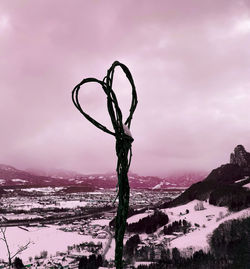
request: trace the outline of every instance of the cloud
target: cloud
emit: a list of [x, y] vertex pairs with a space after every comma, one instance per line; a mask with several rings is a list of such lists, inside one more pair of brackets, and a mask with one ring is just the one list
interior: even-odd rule
[[[12, 164], [22, 168], [31, 167], [54, 167], [78, 170], [84, 173], [114, 171], [116, 163], [115, 142], [113, 138], [92, 126], [75, 108], [71, 100], [71, 92], [74, 86], [86, 77], [96, 77], [102, 79], [114, 60], [122, 61], [131, 69], [137, 88], [139, 103], [132, 122], [131, 130], [134, 136], [132, 170], [142, 174], [164, 174], [174, 170], [208, 170], [228, 161], [228, 157], [234, 146], [240, 143], [250, 150], [249, 135], [249, 71], [250, 67], [249, 42], [249, 1], [158, 1], [154, 3], [150, 1], [38, 1], [34, 3], [30, 1], [1, 1], [0, 8], [0, 90], [1, 149], [0, 162]], [[106, 107], [106, 100], [101, 88], [90, 85], [81, 90], [81, 101], [86, 110], [104, 124], [112, 128]], [[131, 96], [129, 86], [121, 71], [117, 70], [115, 74], [115, 89], [124, 114], [128, 111]]]

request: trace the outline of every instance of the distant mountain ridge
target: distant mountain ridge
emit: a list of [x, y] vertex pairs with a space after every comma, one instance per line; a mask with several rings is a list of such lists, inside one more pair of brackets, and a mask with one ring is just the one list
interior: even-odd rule
[[[26, 187], [33, 186], [41, 187], [44, 186], [84, 186], [97, 189], [102, 188], [115, 188], [117, 183], [117, 177], [115, 173], [84, 175], [73, 171], [69, 171], [54, 169], [56, 170], [46, 171], [30, 169], [26, 171], [18, 169], [12, 166], [0, 164], [0, 187], [22, 186]], [[129, 173], [128, 178], [129, 176], [130, 187], [133, 189], [141, 189], [141, 188], [158, 190], [163, 189], [171, 189], [186, 188], [195, 182], [199, 181], [205, 177], [206, 173], [202, 172], [188, 172], [184, 173], [176, 174], [167, 177], [147, 176], [140, 176], [134, 173]]]
[[68, 184], [68, 180], [63, 178], [64, 177], [53, 177], [34, 174], [27, 171], [21, 170], [9, 165], [1, 164], [0, 165], [0, 187], [15, 186], [35, 186], [39, 187], [48, 186], [62, 186], [66, 184]]
[[236, 210], [250, 206], [250, 191], [243, 186], [250, 183], [250, 153], [248, 153], [242, 145], [235, 146], [234, 152], [230, 156], [230, 163], [221, 166], [211, 171], [211, 173], [202, 181], [195, 183], [190, 187], [183, 193], [173, 201], [169, 203], [165, 203], [161, 205], [162, 208], [174, 206], [187, 203], [195, 199], [202, 200], [208, 199], [211, 204], [222, 206], [227, 206], [231, 209]]

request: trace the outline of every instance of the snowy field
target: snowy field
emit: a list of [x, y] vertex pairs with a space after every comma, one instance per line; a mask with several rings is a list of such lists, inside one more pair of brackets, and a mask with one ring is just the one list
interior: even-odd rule
[[107, 253], [106, 254], [105, 258], [107, 259], [105, 260], [111, 261], [109, 260], [114, 260], [115, 254], [115, 239], [113, 238], [111, 242], [110, 247]]
[[[200, 226], [208, 224], [209, 220], [207, 219], [211, 219], [212, 222], [216, 220], [217, 217], [223, 216], [228, 213], [228, 211], [227, 207], [222, 207], [214, 206], [210, 204], [207, 202], [202, 202], [198, 200], [194, 200], [186, 204], [171, 208], [161, 210], [169, 216], [169, 222], [178, 221], [181, 219], [184, 219], [189, 222], [193, 225], [196, 223], [200, 225]], [[204, 208], [203, 210], [194, 210], [195, 206], [200, 205], [200, 207], [202, 203]], [[186, 214], [186, 210], [190, 211], [188, 212], [190, 213]]]
[[54, 193], [59, 191], [65, 189], [64, 187], [42, 187], [40, 188], [29, 188], [21, 189], [21, 191], [28, 192], [34, 192], [49, 193]]
[[91, 221], [90, 225], [96, 225], [105, 226], [109, 226], [109, 224], [111, 220], [107, 219], [97, 219], [99, 220], [95, 220]]
[[[35, 219], [35, 218], [37, 219], [41, 219], [43, 218], [39, 215], [35, 214], [27, 214], [21, 213], [23, 214], [18, 214], [8, 213], [10, 214], [6, 214], [3, 216], [9, 220], [20, 220]], [[1, 220], [1, 215], [0, 218]]]
[[[65, 232], [57, 229], [59, 226], [50, 225], [52, 226], [41, 228], [26, 228], [30, 231], [26, 231], [17, 227], [11, 227], [7, 228], [6, 232], [6, 236], [8, 240], [9, 246], [12, 254], [18, 250], [20, 246], [24, 246], [26, 244], [30, 241], [31, 243], [26, 250], [22, 252], [19, 256], [24, 262], [28, 262], [29, 257], [40, 256], [40, 253], [45, 250], [48, 251], [48, 256], [57, 254], [55, 252], [66, 252], [68, 246], [71, 246], [75, 244], [79, 244], [85, 242], [92, 242], [96, 243], [101, 242], [105, 245], [107, 240], [103, 239], [92, 238], [92, 236], [88, 235], [80, 235], [76, 232]], [[6, 247], [1, 239], [0, 241], [0, 259], [7, 260], [7, 254]]]
[[155, 211], [151, 210], [149, 212], [138, 214], [132, 216], [127, 219], [127, 223], [129, 224], [138, 222], [139, 220], [152, 215], [154, 212]]
[[244, 187], [249, 189], [250, 191], [250, 183], [246, 184], [245, 183]]
[[[195, 223], [201, 226], [194, 231], [176, 238], [172, 240], [169, 247], [172, 248], [176, 247], [181, 250], [189, 249], [193, 249], [195, 251], [202, 249], [206, 251], [209, 247], [208, 242], [208, 238], [212, 233], [219, 225], [225, 221], [238, 218], [244, 218], [250, 216], [250, 208], [242, 210], [238, 212], [233, 213], [228, 211], [227, 207], [222, 207], [214, 206], [206, 202], [203, 202], [204, 209], [196, 211], [194, 208], [201, 201], [195, 200], [183, 205], [172, 208], [161, 210], [168, 215], [170, 219], [169, 223], [177, 220], [184, 219], [189, 222], [194, 226]], [[188, 208], [189, 212], [188, 214], [184, 214]], [[165, 236], [163, 235], [160, 239], [162, 240]]]
[[25, 203], [16, 201], [14, 205], [16, 210], [23, 210], [28, 211], [33, 208], [66, 208], [70, 209], [71, 208], [84, 207], [87, 205], [87, 202], [76, 200], [71, 200], [67, 201], [58, 201], [54, 203], [56, 204], [44, 204], [46, 205], [36, 202], [27, 202]]

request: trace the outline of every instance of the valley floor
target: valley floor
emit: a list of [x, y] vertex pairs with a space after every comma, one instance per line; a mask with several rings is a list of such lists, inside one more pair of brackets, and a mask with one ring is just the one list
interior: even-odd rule
[[[50, 268], [48, 264], [56, 262], [63, 264], [68, 265], [72, 262], [71, 268], [77, 268], [77, 264], [76, 260], [83, 256], [88, 256], [94, 253], [102, 255], [109, 263], [111, 267], [114, 263], [115, 243], [113, 232], [108, 225], [115, 215], [115, 212], [107, 212], [107, 214], [83, 220], [74, 221], [73, 223], [61, 223], [50, 225], [30, 227], [8, 227], [6, 230], [6, 236], [12, 253], [16, 252], [20, 246], [30, 242], [28, 248], [18, 255], [23, 260], [25, 264], [33, 264], [32, 268]], [[173, 232], [169, 234], [164, 234], [164, 227], [158, 228], [156, 232], [149, 234], [143, 233], [139, 235], [141, 242], [136, 249], [139, 251], [144, 247], [153, 249], [154, 255], [154, 259], [149, 255], [144, 261], [136, 258], [132, 261], [135, 267], [144, 262], [156, 261], [161, 259], [161, 249], [169, 249], [178, 248], [182, 257], [188, 257], [200, 249], [206, 252], [209, 250], [209, 246], [208, 241], [213, 231], [222, 223], [228, 220], [236, 218], [245, 218], [250, 216], [250, 208], [242, 210], [238, 212], [231, 212], [225, 207], [214, 206], [205, 201], [194, 200], [186, 204], [172, 208], [162, 209], [160, 211], [168, 215], [169, 221], [166, 227], [176, 222], [186, 222], [190, 224], [186, 232]], [[139, 222], [139, 220], [154, 214], [154, 210], [148, 208], [145, 212], [134, 215], [127, 219], [128, 224]], [[0, 241], [0, 259], [7, 261], [7, 256], [6, 248], [2, 239]], [[131, 236], [135, 235], [135, 233], [126, 233], [124, 240], [124, 245]], [[140, 192], [140, 199], [145, 200], [147, 193]], [[70, 203], [72, 209], [77, 208], [78, 204], [74, 204]], [[100, 193], [96, 193], [97, 196], [100, 200]], [[34, 267], [34, 264], [40, 264], [40, 266]], [[91, 193], [92, 199], [96, 195]], [[65, 200], [63, 205], [67, 204]], [[11, 218], [7, 214], [6, 217]], [[29, 216], [28, 211], [26, 216]]]

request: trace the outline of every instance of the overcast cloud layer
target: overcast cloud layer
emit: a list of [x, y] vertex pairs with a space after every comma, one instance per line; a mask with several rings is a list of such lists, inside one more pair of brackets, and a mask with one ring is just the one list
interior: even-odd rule
[[[86, 77], [96, 77], [102, 80], [113, 61], [118, 60], [126, 64], [132, 72], [137, 88], [139, 103], [132, 122], [131, 131], [134, 138], [131, 170], [140, 174], [165, 175], [173, 171], [186, 170], [209, 170], [229, 161], [229, 154], [237, 144], [242, 144], [250, 151], [250, 7], [250, 1], [225, 0], [153, 1], [114, 1], [18, 0], [1, 0], [0, 6], [0, 162], [13, 165], [19, 168], [60, 168], [74, 170], [85, 173], [114, 171], [116, 166], [115, 145], [114, 138], [91, 125], [75, 108], [71, 100], [71, 92], [74, 86]], [[111, 128], [106, 105], [106, 98], [101, 89], [91, 85], [81, 90], [81, 100], [88, 113]], [[115, 87], [120, 105], [126, 115], [131, 95], [129, 85], [121, 72], [117, 70], [115, 78]]]

